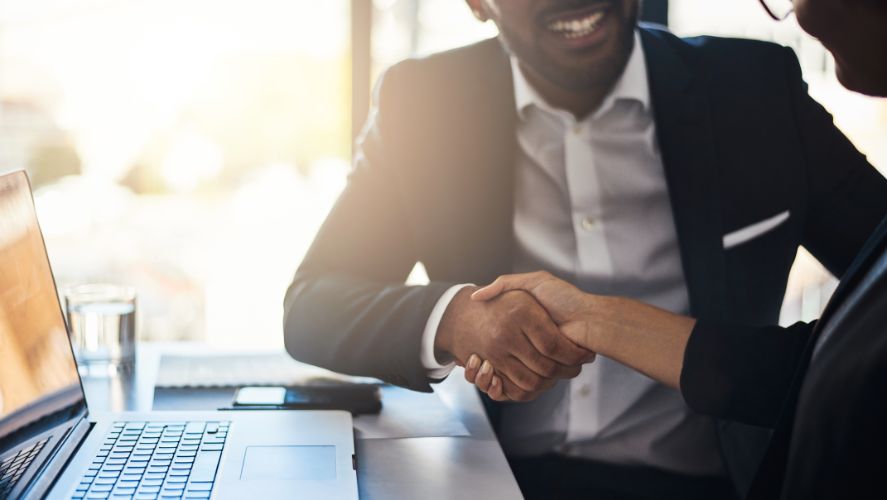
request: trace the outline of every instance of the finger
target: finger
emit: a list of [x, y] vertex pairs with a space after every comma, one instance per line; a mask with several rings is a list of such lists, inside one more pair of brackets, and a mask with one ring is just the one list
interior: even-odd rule
[[501, 361], [497, 361], [496, 365], [500, 367], [498, 370], [517, 386], [526, 391], [534, 391], [539, 389], [548, 380], [538, 375], [530, 369], [516, 357], [511, 355]]
[[513, 290], [526, 290], [530, 289], [538, 283], [542, 278], [541, 273], [527, 273], [523, 274], [505, 275], [498, 278], [491, 284], [477, 290], [471, 295], [472, 299], [478, 301], [484, 301], [492, 299], [503, 293]]
[[488, 361], [484, 359], [477, 376], [474, 380], [475, 385], [483, 392], [488, 393], [491, 386], [493, 375], [494, 377], [494, 372], [492, 364]]
[[582, 369], [582, 365], [577, 365], [573, 366], [564, 366], [563, 370], [558, 378], [563, 379], [571, 379], [577, 377], [581, 373]]
[[545, 378], [558, 378], [564, 366], [542, 354], [533, 346], [526, 334], [521, 331], [520, 335], [515, 337], [510, 343], [508, 347], [509, 352], [529, 369], [539, 376]]
[[518, 402], [524, 401], [529, 396], [529, 392], [522, 389], [509, 379], [504, 376], [501, 379], [502, 388], [501, 389], [502, 394], [506, 400]]
[[492, 399], [496, 401], [507, 401], [508, 399], [505, 395], [503, 391], [502, 382], [501, 378], [497, 375], [493, 375], [492, 378], [490, 387], [488, 391], [486, 391], [487, 395]]
[[505, 376], [502, 380], [504, 394], [509, 400], [517, 402], [526, 402], [535, 399], [545, 391], [553, 386], [556, 381], [552, 380], [545, 381], [537, 390], [525, 390], [515, 383], [506, 377]]
[[528, 340], [539, 353], [563, 365], [575, 365], [582, 364], [589, 355], [589, 350], [573, 342], [555, 323], [546, 310], [540, 306], [533, 309], [532, 313], [525, 319], [522, 329]]
[[466, 380], [471, 383], [475, 381], [481, 362], [480, 358], [475, 354], [471, 354], [468, 359], [468, 361], [465, 366], [464, 375]]

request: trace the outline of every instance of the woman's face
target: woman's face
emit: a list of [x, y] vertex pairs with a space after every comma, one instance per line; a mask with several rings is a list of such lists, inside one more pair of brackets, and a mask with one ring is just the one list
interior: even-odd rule
[[845, 87], [864, 94], [887, 97], [887, 67], [885, 55], [887, 48], [887, 3], [883, 0], [793, 0], [798, 21], [802, 28], [820, 41], [835, 56], [838, 78]]

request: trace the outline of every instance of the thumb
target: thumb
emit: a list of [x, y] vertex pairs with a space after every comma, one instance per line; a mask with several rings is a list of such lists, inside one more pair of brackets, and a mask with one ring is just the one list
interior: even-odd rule
[[485, 301], [490, 300], [506, 292], [513, 290], [527, 290], [533, 286], [536, 280], [533, 273], [525, 274], [506, 275], [498, 277], [494, 282], [474, 292], [470, 297], [476, 301]]
[[589, 350], [593, 350], [591, 345], [591, 340], [589, 337], [589, 331], [585, 324], [579, 321], [571, 321], [560, 325], [561, 333], [574, 343], [583, 348]]

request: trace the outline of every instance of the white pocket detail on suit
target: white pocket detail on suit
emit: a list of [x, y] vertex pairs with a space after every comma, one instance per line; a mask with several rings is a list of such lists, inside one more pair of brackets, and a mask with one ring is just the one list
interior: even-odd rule
[[776, 228], [789, 219], [791, 211], [787, 210], [774, 216], [729, 233], [723, 237], [723, 246], [725, 250], [738, 246], [761, 236]]

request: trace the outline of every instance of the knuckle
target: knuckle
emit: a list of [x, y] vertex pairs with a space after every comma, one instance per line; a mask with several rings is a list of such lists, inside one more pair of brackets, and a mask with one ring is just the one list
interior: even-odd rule
[[571, 349], [571, 351], [576, 351], [572, 353], [571, 358], [572, 364], [581, 364], [585, 362], [588, 357], [587, 352], [579, 348]]
[[558, 349], [558, 344], [556, 340], [552, 337], [548, 335], [542, 335], [539, 341], [539, 347], [541, 353], [547, 356], [551, 356], [556, 354]]
[[539, 356], [537, 363], [542, 375], [547, 378], [554, 378], [558, 376], [560, 371], [558, 366], [553, 362], [541, 356]]
[[529, 376], [528, 377], [527, 385], [530, 391], [538, 391], [544, 389], [546, 384], [546, 380], [534, 374]]
[[542, 373], [540, 374], [546, 379], [551, 379], [556, 378], [560, 375], [559, 370], [555, 367], [551, 365], [541, 365], [539, 368]]

